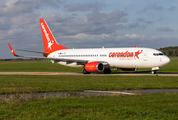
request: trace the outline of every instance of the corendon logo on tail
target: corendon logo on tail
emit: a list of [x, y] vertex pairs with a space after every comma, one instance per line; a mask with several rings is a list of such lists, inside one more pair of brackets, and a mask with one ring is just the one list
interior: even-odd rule
[[42, 28], [48, 43], [48, 47], [51, 51], [52, 50], [51, 46], [54, 44], [54, 40], [50, 40], [49, 35], [47, 32], [47, 31], [42, 21], [41, 26]]
[[136, 52], [128, 52], [130, 51], [122, 52], [110, 52], [109, 54], [109, 58], [119, 58], [121, 60], [133, 60], [133, 58], [135, 58], [139, 59], [139, 56], [137, 56], [143, 52], [143, 50], [139, 50]]

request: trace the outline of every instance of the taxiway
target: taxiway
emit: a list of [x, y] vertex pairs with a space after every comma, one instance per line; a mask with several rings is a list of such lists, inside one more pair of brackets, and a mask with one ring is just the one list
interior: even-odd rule
[[143, 72], [136, 73], [138, 72], [132, 73], [121, 73], [123, 72], [119, 73], [117, 73], [119, 72], [115, 73], [108, 74], [98, 73], [84, 74], [81, 72], [0, 72], [0, 75], [84, 75], [99, 76], [106, 76], [110, 75], [108, 76], [112, 75], [119, 76], [117, 75], [122, 76], [120, 75], [125, 76], [178, 76], [178, 73], [162, 73], [152, 74], [148, 72], [147, 73]]

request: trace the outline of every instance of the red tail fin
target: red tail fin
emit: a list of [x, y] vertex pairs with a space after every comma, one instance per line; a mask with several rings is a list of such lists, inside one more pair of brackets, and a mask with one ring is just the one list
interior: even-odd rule
[[46, 22], [44, 19], [40, 19], [40, 23], [42, 35], [44, 45], [44, 49], [45, 51], [43, 52], [49, 52], [50, 53], [57, 50], [67, 49], [69, 49], [65, 47], [58, 44], [55, 39]]

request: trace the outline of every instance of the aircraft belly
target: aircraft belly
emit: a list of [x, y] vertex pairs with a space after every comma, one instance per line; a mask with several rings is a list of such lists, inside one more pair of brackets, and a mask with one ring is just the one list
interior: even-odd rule
[[122, 60], [117, 59], [113, 59], [112, 61], [111, 59], [109, 63], [111, 67], [122, 68], [135, 68], [136, 66], [136, 61]]
[[84, 66], [76, 63], [78, 62], [74, 62], [68, 63], [70, 62], [63, 62], [61, 61], [56, 63], [58, 64], [71, 67], [82, 67]]

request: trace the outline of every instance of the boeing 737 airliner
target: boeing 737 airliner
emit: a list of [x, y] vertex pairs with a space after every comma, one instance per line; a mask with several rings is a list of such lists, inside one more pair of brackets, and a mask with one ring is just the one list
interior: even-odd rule
[[44, 51], [42, 52], [25, 50], [15, 49], [22, 51], [38, 53], [43, 54], [44, 57], [39, 57], [25, 56], [17, 55], [9, 44], [8, 44], [10, 48], [13, 55], [17, 57], [32, 58], [41, 58], [50, 60], [54, 63], [57, 63], [68, 66], [81, 66], [84, 68], [83, 72], [84, 74], [88, 74], [92, 72], [102, 72], [102, 71], [106, 74], [112, 73], [111, 72], [111, 68], [114, 68], [124, 70], [136, 70], [139, 68], [151, 68], [152, 70], [152, 74], [155, 74], [157, 70], [158, 70], [170, 62], [170, 60], [165, 54], [160, 51], [154, 49], [148, 48], [132, 47], [134, 48], [108, 48], [86, 49], [69, 49], [57, 43], [45, 20], [44, 19], [40, 19], [40, 23], [43, 41], [44, 47]]

